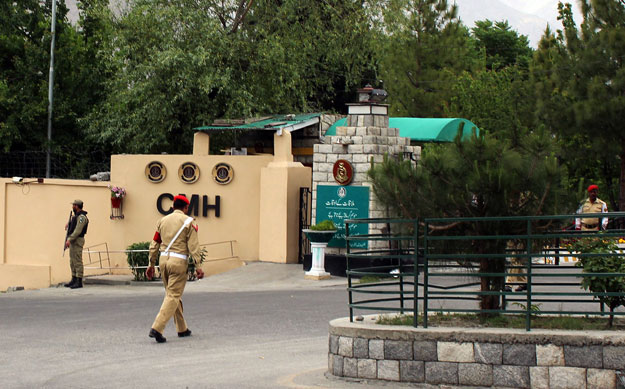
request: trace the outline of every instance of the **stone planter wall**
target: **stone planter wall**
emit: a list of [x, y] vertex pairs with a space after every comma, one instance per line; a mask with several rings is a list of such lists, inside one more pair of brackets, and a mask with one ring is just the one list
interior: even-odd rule
[[348, 318], [333, 320], [330, 325], [328, 369], [331, 374], [340, 377], [435, 384], [519, 388], [602, 388], [622, 388], [620, 374], [625, 371], [625, 333], [601, 331], [567, 331], [498, 329], [475, 329], [431, 327], [427, 329], [419, 328], [375, 325], [370, 317], [363, 322], [350, 323]]

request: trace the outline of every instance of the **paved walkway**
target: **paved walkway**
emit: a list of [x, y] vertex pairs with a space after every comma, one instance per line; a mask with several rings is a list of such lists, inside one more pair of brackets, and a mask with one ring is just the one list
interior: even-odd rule
[[[260, 262], [252, 262], [238, 268], [189, 283], [187, 287], [195, 290], [208, 292], [213, 291], [223, 292], [234, 291], [261, 291], [294, 289], [292, 290], [325, 288], [329, 287], [347, 286], [347, 278], [333, 277], [329, 279], [316, 281], [305, 279], [301, 264], [279, 264]], [[144, 282], [133, 281], [133, 275], [103, 275], [99, 276], [92, 276], [85, 278], [85, 284], [150, 286], [162, 287], [162, 281]]]

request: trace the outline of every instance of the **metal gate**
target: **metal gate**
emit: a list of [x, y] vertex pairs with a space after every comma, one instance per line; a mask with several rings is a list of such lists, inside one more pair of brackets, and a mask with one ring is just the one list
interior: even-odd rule
[[298, 263], [303, 263], [305, 255], [310, 254], [310, 243], [306, 236], [301, 230], [310, 228], [312, 207], [312, 193], [311, 188], [305, 187], [301, 187], [300, 190], [299, 217], [299, 240]]

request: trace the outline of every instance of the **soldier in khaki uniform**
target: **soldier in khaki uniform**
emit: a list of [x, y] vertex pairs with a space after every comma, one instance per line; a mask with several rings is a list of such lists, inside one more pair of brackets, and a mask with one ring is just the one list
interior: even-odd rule
[[[506, 284], [514, 284], [518, 285], [513, 289], [518, 292], [527, 290], [527, 278], [524, 274], [526, 271], [526, 267], [528, 259], [514, 256], [511, 257], [507, 257], [510, 263], [514, 268], [507, 269], [509, 273], [517, 274], [519, 275], [510, 275], [506, 277]], [[521, 240], [507, 241], [506, 250], [510, 255], [525, 253], [525, 245]], [[509, 292], [513, 290], [511, 285], [506, 285], [504, 290]]]
[[163, 303], [149, 333], [149, 337], [155, 338], [158, 343], [163, 343], [167, 339], [162, 334], [169, 320], [173, 317], [177, 332], [179, 337], [191, 336], [191, 332], [188, 328], [183, 316], [183, 305], [181, 299], [187, 280], [188, 264], [188, 256], [190, 255], [194, 258], [199, 279], [204, 275], [200, 267], [200, 249], [197, 236], [198, 226], [192, 222], [193, 218], [186, 215], [189, 207], [189, 201], [185, 196], [179, 195], [174, 197], [174, 212], [159, 220], [154, 237], [150, 245], [149, 254], [150, 265], [147, 271], [153, 273], [153, 268], [159, 255], [159, 265], [166, 293]]
[[[607, 213], [608, 211], [606, 203], [598, 198], [598, 185], [591, 185], [587, 188], [589, 196], [581, 204], [577, 212], [578, 214], [597, 213]], [[575, 222], [577, 230], [586, 231], [595, 231], [604, 230], [607, 228], [608, 218], [577, 218]]]
[[68, 236], [64, 247], [70, 249], [70, 267], [72, 275], [72, 280], [63, 286], [73, 289], [80, 288], [83, 288], [82, 281], [84, 269], [83, 265], [82, 254], [85, 241], [84, 237], [87, 231], [89, 221], [87, 217], [87, 212], [83, 210], [83, 201], [79, 200], [75, 200], [72, 204], [72, 208], [74, 215], [65, 227], [68, 231]]

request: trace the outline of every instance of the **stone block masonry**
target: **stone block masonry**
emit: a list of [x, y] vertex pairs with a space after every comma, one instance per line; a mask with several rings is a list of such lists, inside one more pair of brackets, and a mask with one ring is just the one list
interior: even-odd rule
[[620, 389], [619, 375], [625, 371], [625, 334], [614, 331], [560, 331], [533, 329], [530, 333], [520, 329], [484, 329], [431, 327], [426, 329], [403, 326], [375, 325], [375, 316], [369, 316], [362, 322], [350, 323], [348, 318], [337, 319], [330, 322], [328, 372], [339, 377], [445, 385], [518, 388], [539, 388], [552, 389], [559, 388]]
[[[333, 178], [333, 164], [340, 159], [347, 160], [352, 164], [354, 175], [350, 186], [372, 186], [367, 174], [372, 162], [377, 164], [383, 162], [385, 155], [395, 159], [401, 153], [411, 153], [416, 159], [420, 156], [421, 148], [417, 146], [411, 146], [409, 138], [399, 137], [399, 130], [395, 128], [388, 128], [388, 117], [375, 115], [357, 115], [348, 121], [351, 126], [337, 127], [335, 136], [324, 136], [324, 143], [314, 145], [313, 168], [313, 191], [312, 214], [316, 216], [316, 189], [318, 185], [338, 185]], [[376, 198], [371, 189], [369, 203], [369, 217], [377, 218], [390, 217], [387, 209]], [[338, 248], [327, 248], [325, 253], [338, 254], [343, 254], [345, 250]], [[380, 233], [384, 225], [370, 225], [370, 233]], [[373, 248], [377, 245], [384, 246], [386, 242], [374, 242]], [[314, 223], [318, 222], [315, 217]]]

